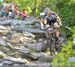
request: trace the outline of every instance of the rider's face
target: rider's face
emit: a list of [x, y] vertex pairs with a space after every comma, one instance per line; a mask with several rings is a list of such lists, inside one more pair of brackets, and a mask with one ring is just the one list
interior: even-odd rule
[[49, 11], [48, 16], [51, 16], [51, 13]]

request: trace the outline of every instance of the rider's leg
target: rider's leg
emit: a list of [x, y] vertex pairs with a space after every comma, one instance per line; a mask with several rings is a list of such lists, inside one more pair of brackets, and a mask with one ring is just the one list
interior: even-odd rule
[[56, 30], [56, 37], [59, 38], [59, 34], [60, 34], [59, 30], [59, 26], [58, 23], [55, 23], [54, 26]]
[[60, 27], [57, 23], [55, 27], [56, 31], [55, 34], [56, 32], [56, 42], [54, 43], [56, 43], [55, 47], [57, 52], [59, 52], [61, 47], [60, 48], [59, 37], [60, 33], [59, 28]]
[[56, 37], [59, 38], [59, 33], [60, 35], [59, 31], [59, 28], [56, 28]]
[[46, 25], [46, 32], [47, 38], [50, 38], [50, 31], [49, 28], [50, 30], [50, 25]]

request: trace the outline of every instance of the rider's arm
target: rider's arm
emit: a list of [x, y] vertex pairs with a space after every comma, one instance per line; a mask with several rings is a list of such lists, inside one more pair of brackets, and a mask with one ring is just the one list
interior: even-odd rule
[[62, 24], [61, 20], [59, 16], [57, 16], [57, 21], [59, 25], [63, 25]]
[[47, 19], [44, 19], [44, 23], [46, 26], [47, 22]]
[[47, 15], [44, 19], [44, 24], [46, 25], [47, 24], [47, 20], [48, 16]]

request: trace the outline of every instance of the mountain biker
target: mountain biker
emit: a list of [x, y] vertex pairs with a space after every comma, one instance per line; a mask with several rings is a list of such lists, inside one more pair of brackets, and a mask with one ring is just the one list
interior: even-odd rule
[[44, 12], [40, 13], [41, 19], [40, 21], [41, 29], [44, 29], [44, 19], [47, 15], [48, 11], [49, 11], [51, 10], [47, 7], [42, 11]]
[[[49, 27], [53, 26], [54, 26], [54, 27], [56, 31], [55, 30], [56, 34], [56, 37], [58, 40], [59, 36], [60, 32], [59, 34], [59, 28], [61, 24], [61, 20], [57, 14], [53, 13], [50, 11], [47, 13], [47, 15], [44, 20], [44, 22], [45, 24], [51, 26]], [[50, 35], [50, 34], [49, 33], [49, 35]]]

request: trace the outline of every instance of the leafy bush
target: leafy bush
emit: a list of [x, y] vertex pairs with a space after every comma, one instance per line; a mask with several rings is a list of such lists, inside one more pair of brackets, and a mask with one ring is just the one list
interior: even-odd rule
[[[74, 45], [73, 41], [68, 41], [68, 44], [63, 46], [62, 51], [57, 55], [56, 56], [53, 61], [52, 63], [52, 67], [75, 67], [75, 63], [74, 65], [75, 61], [74, 62], [70, 62], [69, 59], [70, 57], [74, 57], [75, 59], [75, 49], [73, 49], [73, 45]], [[74, 31], [75, 27], [74, 29], [73, 27], [73, 33]], [[74, 36], [73, 34], [72, 39]]]
[[[68, 58], [73, 57], [71, 56], [75, 56], [75, 49], [72, 49], [73, 44], [70, 40], [68, 43], [68, 45], [64, 45], [62, 50], [61, 53], [58, 54], [54, 59], [52, 63], [52, 66], [55, 67], [70, 67], [70, 65], [73, 65], [75, 66], [75, 64], [68, 62]], [[56, 66], [57, 65], [59, 66]], [[73, 67], [74, 66], [72, 66], [72, 67]]]

